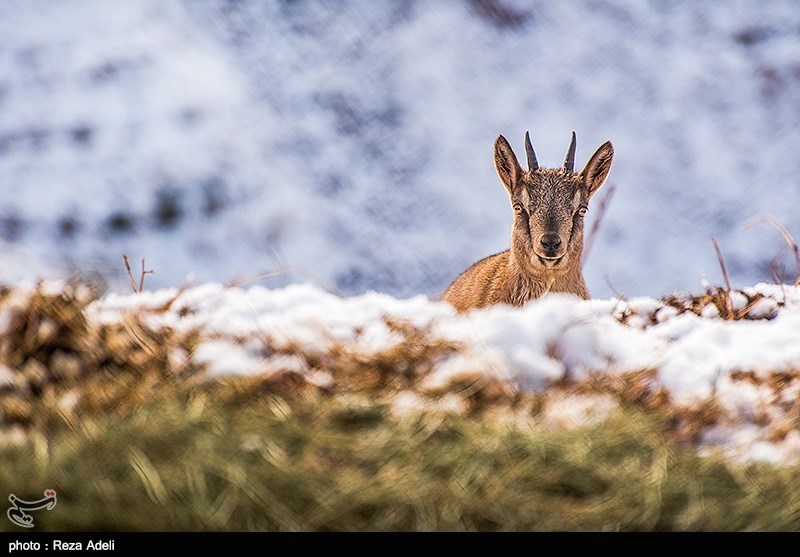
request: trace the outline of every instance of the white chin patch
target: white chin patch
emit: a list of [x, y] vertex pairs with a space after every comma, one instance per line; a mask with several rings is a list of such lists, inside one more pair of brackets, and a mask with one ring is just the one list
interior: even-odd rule
[[548, 268], [554, 268], [560, 266], [565, 256], [553, 259], [549, 258], [545, 258], [534, 254], [531, 259], [532, 263], [536, 264], [541, 265]]

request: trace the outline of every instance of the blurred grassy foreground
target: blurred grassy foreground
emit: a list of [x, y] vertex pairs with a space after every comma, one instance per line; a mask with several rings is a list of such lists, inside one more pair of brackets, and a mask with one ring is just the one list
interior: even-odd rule
[[[198, 381], [201, 371], [190, 365], [176, 368], [166, 351], [177, 344], [190, 354], [193, 339], [125, 325], [92, 331], [82, 315], [87, 299], [62, 293], [36, 297], [8, 315], [0, 352], [8, 380], [0, 392], [0, 495], [36, 500], [48, 487], [58, 491], [58, 504], [51, 510], [33, 511], [37, 531], [421, 531], [667, 531], [800, 530], [800, 466], [780, 468], [732, 463], [714, 455], [702, 457], [674, 431], [674, 416], [653, 411], [639, 400], [628, 400], [600, 422], [575, 428], [554, 428], [537, 418], [535, 400], [521, 413], [519, 400], [473, 406], [466, 414], [422, 406], [398, 411], [385, 385], [372, 384], [351, 389], [313, 389], [291, 377], [237, 377]], [[397, 362], [395, 370], [408, 376], [409, 366], [424, 366], [424, 354], [416, 352], [413, 361]], [[391, 375], [391, 364], [360, 362], [356, 374], [376, 364]], [[0, 530], [23, 530], [0, 516]], [[58, 323], [40, 332], [47, 319]]]

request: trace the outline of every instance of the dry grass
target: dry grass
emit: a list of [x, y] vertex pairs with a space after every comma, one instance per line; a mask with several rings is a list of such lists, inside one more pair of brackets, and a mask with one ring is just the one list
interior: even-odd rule
[[191, 334], [180, 336], [168, 329], [153, 329], [135, 316], [113, 325], [93, 325], [87, 321], [85, 310], [94, 298], [92, 291], [84, 285], [73, 284], [52, 293], [45, 284], [40, 284], [32, 294], [23, 296], [8, 289], [0, 301], [4, 302], [8, 321], [0, 341], [0, 368], [9, 379], [5, 384], [0, 384], [0, 424], [18, 424], [46, 431], [51, 412], [42, 412], [42, 407], [55, 408], [67, 418], [87, 413], [112, 412], [136, 404], [150, 396], [152, 389], [163, 385], [178, 384], [194, 376], [195, 369], [188, 361], [175, 358], [176, 353], [190, 353], [195, 340]]

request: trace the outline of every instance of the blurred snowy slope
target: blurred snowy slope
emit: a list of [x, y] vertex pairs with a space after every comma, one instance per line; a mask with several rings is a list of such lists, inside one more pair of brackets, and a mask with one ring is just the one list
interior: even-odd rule
[[[769, 279], [774, 258], [787, 252], [785, 241], [769, 226], [743, 230], [743, 224], [770, 215], [800, 235], [800, 157], [800, 10], [793, 0], [725, 2], [525, 2], [516, 0], [339, 2], [8, 0], [0, 24], [0, 282], [73, 273], [105, 276], [115, 290], [128, 288], [121, 255], [147, 259], [149, 287], [176, 286], [188, 276], [222, 282], [271, 269], [294, 269], [269, 281], [271, 286], [312, 279], [349, 295], [375, 290], [398, 296], [438, 295], [467, 264], [507, 247], [511, 210], [492, 166], [491, 143], [502, 132], [521, 154], [523, 133], [529, 128], [542, 165], [559, 166], [573, 128], [578, 134], [578, 167], [604, 139], [612, 139], [617, 153], [609, 181], [616, 189], [586, 264], [586, 277], [592, 294], [662, 295], [677, 290], [696, 290], [702, 277], [719, 283], [719, 268], [709, 237], [718, 238], [735, 286]], [[790, 256], [785, 262], [788, 278], [794, 278]]]

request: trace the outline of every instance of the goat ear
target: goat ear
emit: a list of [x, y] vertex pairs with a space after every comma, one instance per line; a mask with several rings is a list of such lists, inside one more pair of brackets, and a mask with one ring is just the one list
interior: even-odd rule
[[614, 152], [613, 146], [610, 141], [607, 141], [599, 147], [589, 160], [580, 175], [587, 190], [587, 196], [590, 198], [604, 183], [610, 171]]
[[496, 170], [503, 184], [511, 195], [513, 190], [519, 182], [522, 172], [522, 170], [518, 162], [517, 158], [507, 140], [500, 134], [495, 142], [494, 149], [494, 159]]

